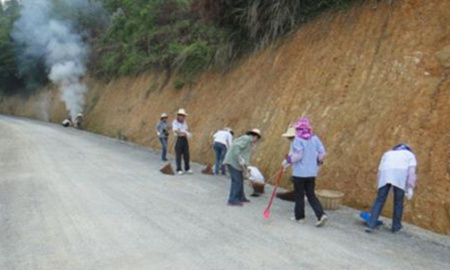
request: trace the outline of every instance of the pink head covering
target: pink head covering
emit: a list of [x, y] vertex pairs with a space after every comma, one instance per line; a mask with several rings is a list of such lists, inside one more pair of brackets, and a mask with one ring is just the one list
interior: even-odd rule
[[307, 117], [300, 117], [294, 125], [294, 129], [295, 128], [297, 132], [296, 133], [297, 136], [305, 140], [309, 140], [313, 135], [313, 130], [309, 120]]

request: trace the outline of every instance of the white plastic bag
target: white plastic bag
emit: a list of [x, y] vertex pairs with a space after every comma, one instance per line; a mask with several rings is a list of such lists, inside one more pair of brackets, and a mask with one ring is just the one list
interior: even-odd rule
[[405, 195], [408, 200], [411, 200], [413, 198], [414, 192], [413, 188], [409, 187], [410, 188], [407, 188]]

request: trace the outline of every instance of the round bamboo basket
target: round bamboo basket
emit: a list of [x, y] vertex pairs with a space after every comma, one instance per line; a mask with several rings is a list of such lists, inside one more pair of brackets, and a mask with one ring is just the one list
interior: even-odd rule
[[329, 190], [316, 190], [316, 195], [320, 201], [322, 205], [325, 210], [335, 210], [339, 208], [341, 206], [343, 197], [344, 197], [344, 193], [339, 191]]
[[254, 193], [259, 194], [263, 194], [264, 192], [265, 183], [255, 182], [257, 181], [252, 181], [251, 184], [254, 190]]

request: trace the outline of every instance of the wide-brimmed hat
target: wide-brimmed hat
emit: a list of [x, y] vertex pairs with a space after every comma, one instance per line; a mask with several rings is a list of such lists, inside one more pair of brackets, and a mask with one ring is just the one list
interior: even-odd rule
[[160, 117], [161, 118], [166, 118], [169, 116], [165, 113], [162, 113]]
[[177, 113], [177, 115], [181, 115], [188, 116], [188, 114], [187, 114], [185, 109], [181, 108], [180, 108]]
[[289, 127], [283, 135], [282, 133], [282, 137], [290, 138], [291, 137], [295, 137], [296, 135], [296, 129], [293, 127]]
[[261, 132], [259, 129], [253, 129], [249, 131], [245, 134], [250, 135], [255, 135], [259, 137], [257, 138], [261, 138], [262, 137]]

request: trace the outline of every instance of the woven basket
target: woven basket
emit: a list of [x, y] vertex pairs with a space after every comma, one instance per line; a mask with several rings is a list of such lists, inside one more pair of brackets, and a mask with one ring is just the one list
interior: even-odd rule
[[341, 191], [327, 190], [316, 190], [316, 195], [320, 201], [322, 205], [325, 210], [335, 210], [339, 208], [341, 206], [343, 197], [344, 197], [344, 193], [340, 192]]
[[261, 183], [253, 181], [252, 182], [251, 184], [253, 188], [255, 194], [263, 194], [264, 192], [265, 183]]

